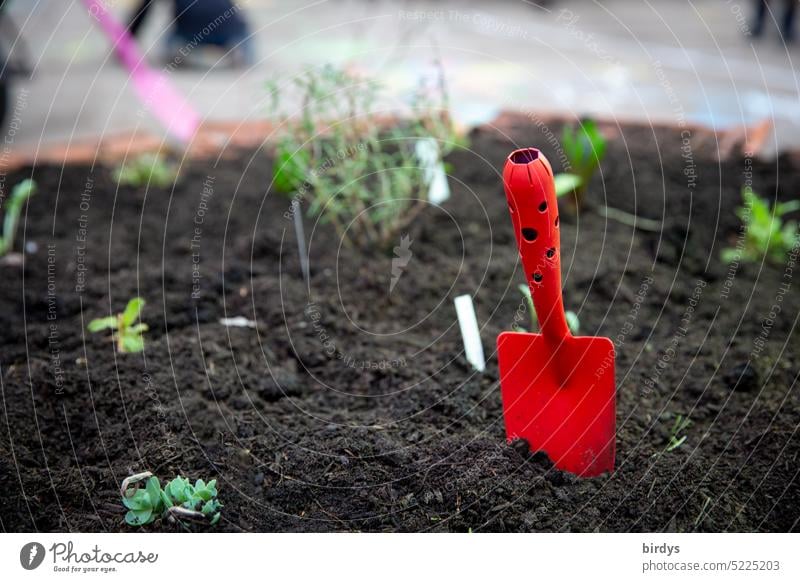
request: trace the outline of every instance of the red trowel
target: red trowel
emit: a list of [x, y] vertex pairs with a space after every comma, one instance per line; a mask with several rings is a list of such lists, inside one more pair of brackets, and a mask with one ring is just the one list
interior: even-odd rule
[[498, 338], [499, 370], [507, 440], [525, 439], [532, 451], [544, 451], [558, 468], [583, 477], [590, 477], [613, 471], [615, 455], [615, 383], [613, 343], [606, 337], [575, 337], [569, 330], [564, 311], [561, 284], [559, 217], [551, 166], [545, 157], [533, 147], [514, 151], [508, 158], [503, 173], [504, 187], [519, 250], [542, 333], [503, 332]]

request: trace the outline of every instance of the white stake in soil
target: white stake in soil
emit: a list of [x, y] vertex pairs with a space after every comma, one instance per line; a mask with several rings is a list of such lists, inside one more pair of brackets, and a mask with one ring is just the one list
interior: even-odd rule
[[449, 184], [448, 184], [444, 165], [440, 158], [440, 153], [438, 144], [434, 138], [425, 138], [417, 141], [415, 147], [415, 153], [423, 170], [424, 181], [428, 186], [428, 199], [432, 204], [439, 205], [446, 201], [450, 196]]
[[466, 358], [475, 369], [481, 372], [485, 371], [485, 359], [477, 320], [472, 299], [470, 295], [461, 295], [454, 299], [458, 320], [463, 340]]
[[292, 208], [294, 224], [296, 234], [298, 250], [302, 274], [306, 283], [309, 284], [309, 264], [303, 226], [302, 217], [300, 209], [300, 204], [298, 200], [294, 199], [292, 202]]

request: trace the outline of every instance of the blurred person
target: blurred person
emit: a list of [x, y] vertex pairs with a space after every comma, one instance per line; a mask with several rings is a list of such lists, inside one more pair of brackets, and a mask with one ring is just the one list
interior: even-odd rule
[[[237, 4], [231, 0], [168, 0], [173, 6], [173, 29], [168, 38], [168, 50], [172, 58], [184, 57], [197, 46], [204, 45], [216, 46], [226, 50], [231, 50], [231, 60], [234, 66], [251, 66], [254, 61], [253, 44], [246, 19]], [[139, 7], [132, 12], [128, 27], [133, 36], [137, 35], [150, 9], [156, 0], [140, 0]]]
[[[784, 0], [784, 6], [783, 17], [780, 24], [782, 36], [785, 43], [790, 43], [794, 41], [794, 17], [797, 6], [798, 0]], [[759, 38], [762, 34], [769, 4], [769, 0], [755, 0], [755, 20], [752, 29], [753, 35]]]

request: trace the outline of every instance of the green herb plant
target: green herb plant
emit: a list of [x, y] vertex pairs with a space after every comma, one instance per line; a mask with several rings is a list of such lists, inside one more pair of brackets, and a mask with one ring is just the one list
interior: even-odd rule
[[[527, 284], [520, 284], [518, 288], [523, 297], [523, 300], [530, 315], [531, 323], [530, 333], [535, 333], [539, 326], [538, 319], [530, 289]], [[578, 316], [572, 311], [566, 311], [565, 315], [568, 327], [573, 335], [577, 335], [580, 330], [580, 324]], [[521, 332], [529, 331], [515, 323], [514, 330]]]
[[137, 187], [152, 186], [165, 188], [174, 184], [177, 178], [178, 172], [174, 165], [166, 161], [161, 154], [146, 153], [125, 162], [115, 170], [114, 177], [118, 184]]
[[145, 301], [139, 297], [135, 297], [128, 302], [123, 312], [116, 315], [92, 320], [88, 326], [88, 331], [94, 333], [105, 330], [112, 330], [112, 336], [116, 342], [118, 353], [139, 352], [144, 349], [144, 342], [143, 333], [148, 330], [148, 326], [138, 321]]
[[272, 189], [308, 203], [307, 214], [333, 226], [345, 244], [364, 248], [375, 247], [388, 250], [396, 239], [428, 205], [424, 170], [415, 154], [415, 147], [419, 140], [433, 138], [438, 144], [440, 159], [460, 143], [447, 114], [448, 103], [443, 81], [432, 91], [422, 88], [414, 96], [410, 118], [388, 126], [375, 107], [382, 89], [374, 79], [355, 76], [327, 64], [320, 69], [310, 69], [292, 80], [293, 90], [299, 94], [300, 111], [294, 115], [281, 114], [281, 88], [276, 81], [267, 83], [278, 127]]
[[607, 149], [607, 143], [594, 120], [587, 119], [574, 126], [565, 126], [562, 133], [561, 143], [565, 154], [569, 162], [574, 184], [572, 191], [574, 196], [570, 201], [574, 211], [578, 211], [584, 207], [585, 194], [592, 177], [598, 169]]
[[800, 210], [800, 200], [777, 203], [771, 208], [768, 201], [760, 197], [748, 186], [742, 189], [743, 205], [737, 209], [736, 214], [742, 220], [744, 233], [736, 247], [722, 250], [722, 261], [729, 263], [740, 260], [747, 262], [759, 261], [764, 258], [775, 263], [781, 263], [798, 242], [798, 221], [783, 221], [786, 214]]
[[[149, 472], [145, 472], [130, 477], [124, 480], [121, 488], [122, 502], [128, 510], [125, 516], [126, 524], [133, 526], [142, 526], [164, 517], [179, 519], [184, 518], [196, 521], [203, 521], [215, 526], [220, 518], [222, 505], [217, 499], [216, 480], [211, 480], [207, 483], [202, 479], [198, 479], [193, 486], [190, 481], [180, 476], [168, 482], [163, 489], [158, 478]], [[145, 481], [145, 487], [131, 487], [140, 481]]]
[[36, 183], [31, 179], [26, 179], [15, 185], [5, 205], [5, 212], [3, 222], [3, 226], [2, 239], [0, 239], [0, 256], [4, 256], [13, 250], [13, 245], [23, 206], [26, 200], [34, 194], [36, 190]]

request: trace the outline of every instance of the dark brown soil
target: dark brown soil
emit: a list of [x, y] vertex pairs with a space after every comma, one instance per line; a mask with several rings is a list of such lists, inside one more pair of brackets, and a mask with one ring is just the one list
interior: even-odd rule
[[[584, 334], [611, 336], [617, 343], [618, 468], [613, 475], [584, 481], [552, 469], [546, 459], [505, 443], [494, 344], [497, 334], [510, 327], [521, 301], [516, 286], [523, 281], [498, 172], [507, 153], [517, 145], [540, 145], [558, 169], [559, 159], [540, 128], [518, 127], [512, 138], [486, 128], [472, 133], [471, 149], [451, 155], [453, 199], [420, 215], [410, 231], [412, 257], [391, 294], [391, 255], [341, 248], [331, 228], [306, 219], [311, 255], [310, 295], [300, 275], [288, 199], [267, 192], [271, 169], [262, 152], [246, 152], [232, 160], [187, 163], [175, 190], [117, 188], [107, 167], [41, 167], [9, 177], [10, 183], [31, 173], [41, 186], [18, 236], [39, 245], [21, 267], [3, 266], [0, 281], [0, 357], [2, 388], [0, 440], [0, 528], [7, 531], [126, 531], [117, 486], [130, 473], [149, 469], [162, 477], [217, 478], [224, 511], [217, 531], [721, 531], [788, 531], [800, 528], [799, 343], [794, 333], [800, 306], [799, 285], [785, 265], [745, 264], [730, 273], [718, 255], [738, 234], [734, 211], [748, 168], [744, 159], [716, 162], [714, 142], [693, 138], [690, 160], [677, 130], [625, 127], [615, 140], [588, 197], [647, 217], [668, 219], [662, 234], [635, 231], [586, 209], [577, 220], [562, 219], [565, 303], [579, 314]], [[118, 311], [135, 294], [147, 299], [143, 320], [151, 326], [144, 354], [116, 354], [107, 338], [83, 332], [90, 319]], [[464, 360], [452, 299], [460, 293], [474, 294], [488, 360], [486, 373], [474, 373]], [[753, 162], [753, 185], [763, 194], [785, 199], [800, 192], [799, 164], [786, 156], [772, 163]], [[665, 452], [677, 414], [690, 417], [683, 445]], [[219, 318], [238, 316], [256, 321], [258, 329], [222, 327]], [[201, 224], [196, 224], [205, 181], [214, 183]], [[179, 526], [161, 521], [143, 529], [179, 532]], [[199, 293], [193, 298], [193, 260], [199, 268]], [[86, 245], [76, 240], [85, 226]]]

